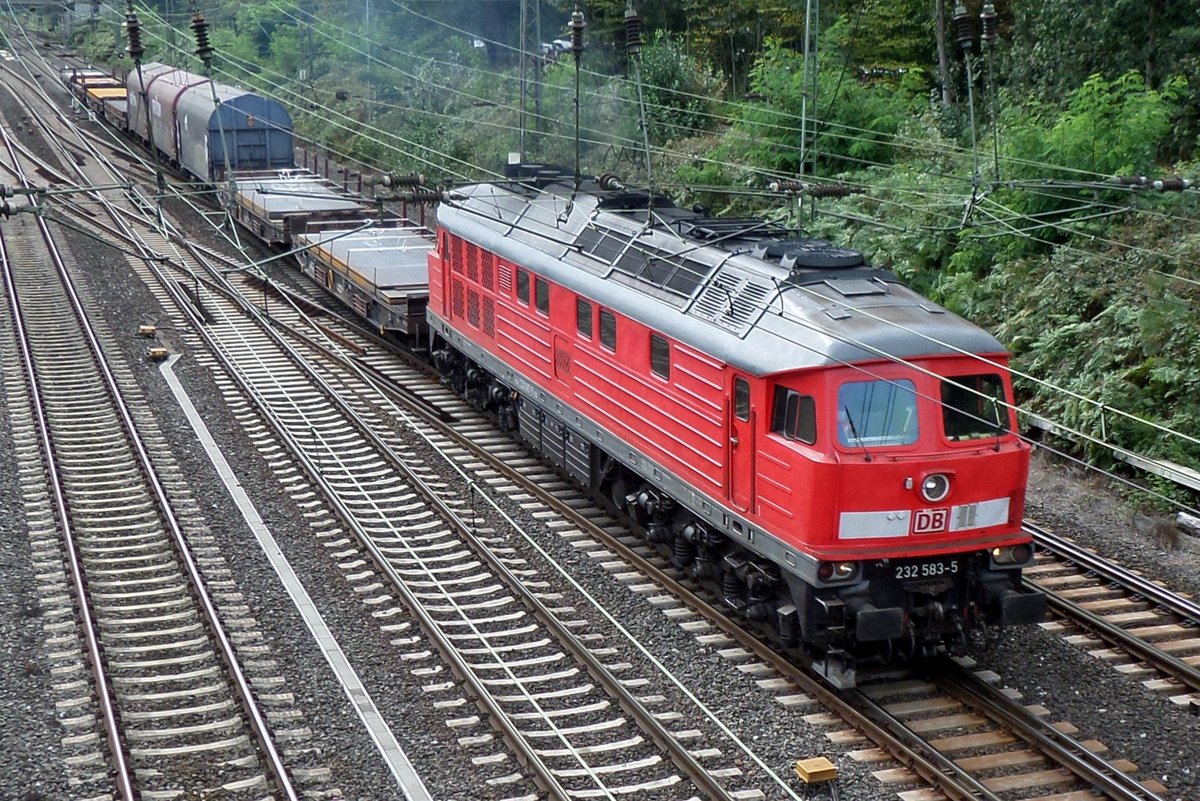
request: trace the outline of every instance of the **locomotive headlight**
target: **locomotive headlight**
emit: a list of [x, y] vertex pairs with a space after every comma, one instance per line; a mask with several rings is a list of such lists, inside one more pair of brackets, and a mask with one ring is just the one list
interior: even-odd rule
[[816, 575], [821, 582], [835, 582], [846, 581], [853, 578], [857, 572], [857, 563], [848, 561], [842, 562], [821, 562]]
[[949, 494], [951, 483], [949, 477], [945, 474], [931, 474], [923, 479], [920, 490], [923, 498], [927, 501], [933, 503], [941, 501]]
[[994, 564], [1003, 566], [1020, 565], [1026, 564], [1032, 558], [1032, 546], [1028, 543], [1015, 545], [992, 548], [991, 557]]

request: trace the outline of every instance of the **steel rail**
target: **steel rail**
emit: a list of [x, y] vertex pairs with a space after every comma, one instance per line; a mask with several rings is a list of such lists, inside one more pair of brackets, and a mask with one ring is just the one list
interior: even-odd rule
[[[858, 691], [837, 693], [794, 663], [788, 656], [779, 653], [657, 567], [564, 502], [542, 491], [519, 473], [468, 440], [455, 437], [459, 445], [508, 478], [516, 480], [574, 523], [602, 541], [603, 545], [651, 576], [684, 603], [714, 623], [727, 635], [838, 715], [899, 762], [951, 799], [998, 801], [1003, 797], [992, 791], [884, 709], [882, 705]], [[956, 686], [961, 701], [977, 707], [982, 697], [991, 717], [1032, 742], [1081, 779], [1102, 788], [1111, 798], [1126, 801], [1160, 798], [1068, 736], [1048, 726], [1002, 693], [955, 663], [953, 670], [962, 676]], [[426, 421], [453, 436], [446, 426], [426, 417]]]
[[962, 702], [977, 709], [984, 714], [1038, 747], [1040, 751], [1115, 801], [1166, 801], [1159, 795], [1146, 788], [1135, 778], [1108, 762], [1074, 738], [1058, 730], [997, 688], [950, 659], [943, 659], [940, 664], [944, 669], [938, 672], [937, 681]]
[[[182, 566], [190, 581], [195, 599], [201, 608], [222, 660], [237, 691], [243, 708], [277, 788], [288, 801], [299, 801], [300, 797], [294, 786], [265, 717], [255, 699], [253, 689], [239, 662], [236, 649], [224, 628], [214, 603], [205, 589], [206, 583], [192, 554], [164, 487], [154, 469], [151, 457], [120, 391], [118, 383], [107, 362], [98, 338], [88, 319], [62, 256], [46, 221], [37, 214], [37, 223], [66, 291], [85, 338], [94, 355], [101, 374], [128, 440], [134, 451], [141, 471], [151, 490], [168, 534], [174, 543]], [[5, 142], [15, 165], [18, 161], [7, 132], [3, 132]], [[21, 179], [27, 188], [33, 188], [26, 175]], [[110, 204], [102, 197], [98, 201], [107, 208]]]
[[[389, 579], [425, 632], [497, 727], [522, 764], [534, 774], [535, 782], [553, 798], [566, 801], [570, 796], [494, 699], [489, 691], [426, 612], [387, 560], [357, 523], [351, 511], [340, 503], [333, 487], [324, 480], [315, 464], [308, 459], [286, 430], [246, 384], [219, 344], [212, 340], [202, 326], [196, 326], [197, 331], [264, 417], [291, 447], [293, 453], [314, 484], [323, 490], [338, 515], [356, 535], [379, 568]], [[518, 595], [617, 702], [669, 756], [714, 799], [725, 801], [732, 799], [684, 747], [677, 745], [669, 733], [570, 631], [564, 626], [480, 542], [475, 549]], [[241, 307], [242, 312], [253, 318], [260, 313], [215, 270], [209, 269], [213, 277], [204, 277], [206, 288], [216, 290]], [[144, 256], [172, 296], [174, 300], [194, 318], [195, 310], [174, 280], [160, 273], [158, 259]], [[287, 343], [280, 340], [292, 360], [322, 386], [326, 395], [336, 403], [340, 401], [336, 393], [323, 382]], [[165, 237], [185, 248], [198, 263], [207, 264], [195, 244], [172, 232]], [[131, 232], [119, 236], [131, 244], [148, 250], [143, 242]], [[344, 410], [361, 431], [370, 431], [348, 406]], [[280, 335], [272, 329], [270, 315], [264, 315], [263, 327], [273, 337]], [[138, 219], [136, 214], [118, 207], [113, 215]], [[460, 522], [454, 527], [469, 537], [469, 529]], [[426, 488], [423, 494], [441, 504], [435, 494]], [[168, 258], [167, 263], [183, 267]], [[118, 233], [109, 228], [110, 235]]]
[[698, 614], [714, 623], [721, 631], [818, 701], [822, 706], [833, 711], [896, 760], [953, 801], [1002, 801], [1001, 797], [992, 792], [948, 757], [930, 746], [875, 702], [857, 691], [840, 694], [801, 668], [790, 658], [773, 650], [770, 646], [701, 598], [665, 571], [649, 562], [621, 540], [607, 532], [564, 501], [556, 498], [470, 440], [454, 433], [451, 427], [426, 415], [423, 419], [454, 439], [458, 445], [487, 463], [491, 469], [520, 484], [580, 529], [588, 532], [619, 557], [633, 564]]
[[[528, 605], [532, 602], [535, 615], [557, 630], [557, 637], [618, 702], [627, 711], [639, 721], [644, 731], [667, 752], [669, 757], [712, 797], [721, 801], [732, 801], [733, 797], [725, 791], [686, 748], [676, 742], [664, 726], [636, 700], [636, 696], [608, 671], [596, 657], [564, 626], [528, 591], [516, 577], [491, 554], [487, 554], [492, 566], [498, 568], [498, 573], [507, 575], [506, 584], [519, 591]], [[511, 746], [520, 743], [517, 751], [526, 753], [526, 760], [540, 777], [539, 784], [557, 799], [567, 799], [571, 795], [561, 787], [551, 770], [541, 762], [532, 745], [525, 740], [497, 704], [490, 712], [492, 719], [504, 733]], [[422, 627], [435, 641], [440, 640], [439, 649], [451, 664], [455, 664], [457, 673], [472, 686], [477, 701], [485, 699], [487, 706], [492, 704], [491, 694], [483, 683], [477, 679], [473, 682], [468, 680], [472, 673], [464, 660], [454, 652], [448, 638], [441, 637], [432, 617], [422, 622]], [[407, 605], [419, 619], [424, 613], [415, 597], [407, 589], [379, 552], [377, 562], [385, 573], [389, 573], [395, 586], [406, 599]], [[289, 355], [302, 369], [306, 369], [334, 402], [339, 405], [345, 404], [285, 341], [279, 340]], [[304, 467], [325, 491], [330, 501], [336, 506], [336, 497], [330, 486], [321, 480], [315, 465], [310, 463]], [[340, 516], [347, 520], [353, 530], [359, 531], [347, 507], [340, 507]], [[252, 318], [260, 312], [238, 296], [243, 311]], [[200, 264], [204, 264], [192, 244], [186, 240], [182, 243]], [[176, 285], [164, 278], [164, 285], [179, 303]], [[423, 493], [439, 505], [444, 504], [431, 489], [425, 488]], [[353, 417], [358, 427], [364, 430], [364, 425], [347, 405], [343, 412]], [[224, 352], [209, 340], [210, 349], [224, 362]], [[258, 405], [275, 429], [280, 430], [264, 405]], [[262, 325], [272, 338], [280, 336], [269, 324]], [[297, 445], [292, 450], [299, 455], [304, 465], [304, 455]], [[226, 362], [229, 373], [240, 379], [236, 371]], [[181, 302], [180, 306], [192, 311], [191, 303]], [[197, 326], [203, 338], [208, 338], [208, 332]], [[463, 531], [468, 528], [460, 523], [455, 527]], [[157, 271], [158, 264], [151, 264], [151, 270]], [[488, 549], [482, 547], [480, 555], [486, 554]], [[259, 402], [250, 391], [251, 401]], [[412, 475], [413, 480], [419, 484], [419, 477]], [[392, 455], [392, 459], [401, 464], [401, 460]], [[446, 506], [443, 511], [454, 515]], [[145, 259], [149, 262], [157, 259]]]
[[[661, 569], [646, 560], [624, 542], [600, 528], [566, 502], [546, 493], [516, 470], [494, 457], [487, 449], [455, 434], [453, 428], [394, 392], [388, 393], [440, 432], [455, 439], [456, 444], [505, 477], [520, 484], [574, 524], [599, 539], [605, 547], [638, 567], [688, 606], [717, 625], [720, 630], [835, 713], [927, 783], [955, 801], [1000, 801], [1001, 797], [924, 740], [875, 701], [858, 691], [837, 693], [725, 615]], [[966, 704], [980, 705], [979, 696], [998, 699], [988, 704], [994, 720], [1017, 731], [1046, 751], [1048, 755], [1087, 782], [1094, 783], [1115, 799], [1154, 799], [1155, 795], [1068, 736], [1050, 728], [1004, 694], [955, 665], [957, 672], [970, 677], [957, 683]]]
[[[24, 314], [16, 290], [7, 243], [0, 227], [0, 260], [3, 264], [3, 277], [13, 319], [16, 339], [28, 377], [28, 386], [38, 434], [47, 468], [48, 484], [63, 535], [69, 571], [85, 647], [90, 665], [119, 795], [123, 801], [134, 801], [133, 776], [126, 755], [116, 708], [107, 674], [97, 623], [92, 616], [86, 578], [83, 573], [81, 552], [75, 537], [62, 476], [56, 468], [54, 440], [40, 388], [39, 374], [29, 345], [30, 335], [25, 326]], [[0, 126], [6, 148], [16, 164], [16, 154], [11, 146], [7, 131]]]
[[1023, 527], [1032, 534], [1038, 546], [1112, 582], [1120, 585], [1183, 618], [1200, 624], [1200, 604], [1161, 587], [1151, 581], [1086, 549], [1027, 520]]
[[[368, 379], [380, 390], [439, 432], [455, 441], [456, 445], [487, 464], [490, 469], [522, 486], [580, 529], [588, 532], [618, 556], [635, 565], [699, 614], [716, 624], [719, 629], [826, 707], [834, 711], [896, 760], [953, 801], [1002, 801], [1001, 797], [988, 789], [951, 759], [932, 747], [874, 701], [857, 692], [840, 695], [725, 615], [660, 568], [647, 561], [623, 541], [610, 534], [568, 503], [545, 491], [522, 474], [470, 439], [457, 434], [452, 425], [428, 408], [428, 402], [415, 403], [407, 393], [397, 391], [386, 381], [373, 376]], [[349, 360], [343, 354], [333, 354], [345, 361]], [[402, 350], [397, 355], [408, 358]]]
[[[1061, 616], [1084, 628], [1110, 644], [1126, 651], [1136, 659], [1173, 678], [1193, 691], [1200, 691], [1200, 669], [1160, 649], [1117, 624], [1081, 607], [1058, 592], [1039, 585], [1035, 579], [1023, 577], [1024, 586], [1046, 596], [1052, 609]], [[1038, 545], [1048, 551], [1174, 614], [1193, 624], [1200, 624], [1200, 606], [1193, 602], [1155, 584], [1151, 581], [1061, 538], [1033, 524], [1026, 523], [1025, 528], [1033, 534]]]
[[[289, 358], [389, 463], [399, 470], [487, 564], [589, 672], [683, 772], [712, 799], [733, 801], [734, 797], [719, 784], [686, 747], [678, 743], [670, 733], [567, 627], [500, 561], [446, 503], [418, 476], [279, 332], [264, 313], [235, 291], [231, 298], [251, 320], [264, 318], [261, 326]], [[210, 345], [237, 381], [244, 393], [287, 445], [311, 481], [320, 489], [339, 517], [371, 556], [374, 563], [398, 592], [424, 632], [474, 695], [520, 760], [535, 776], [536, 783], [553, 798], [565, 800], [572, 797], [492, 697], [492, 692], [479, 679], [413, 593], [321, 473], [318, 465], [307, 456], [283, 423], [244, 380], [218, 344]], [[193, 249], [192, 257], [205, 264]]]
[[[637, 701], [633, 693], [623, 686], [583, 644], [578, 642], [572, 633], [549, 613], [548, 609], [529, 593], [515, 576], [492, 555], [488, 555], [488, 560], [501, 574], [507, 573], [507, 584], [540, 609], [533, 612], [545, 622], [551, 619], [559, 630], [556, 635], [630, 715], [640, 722], [643, 729], [668, 755], [691, 778], [714, 799], [733, 799], [683, 746], [677, 744], [663, 725]], [[534, 767], [534, 772], [540, 774], [538, 784], [555, 798], [568, 798], [567, 790], [562, 789], [552, 773], [506, 717], [504, 711], [496, 705], [488, 711], [493, 721], [505, 734], [505, 739], [510, 745], [520, 744], [528, 753], [523, 762]], [[269, 316], [264, 315], [263, 327], [285, 351], [293, 362], [306, 371], [336, 405], [344, 406], [344, 413], [351, 415], [359, 430], [371, 431], [337, 394], [273, 328]], [[149, 254], [149, 249], [141, 239], [131, 232], [126, 232], [121, 238], [147, 251], [143, 258], [150, 266], [176, 303], [188, 313], [194, 323], [198, 323], [193, 305], [181, 291], [178, 281], [162, 273], [161, 265], [164, 260]], [[217, 290], [239, 305], [243, 313], [252, 318], [263, 314], [237, 291], [219, 271], [209, 268], [214, 277], [205, 279], [206, 286]], [[442, 638], [431, 617], [421, 624], [433, 641], [443, 640], [439, 648], [467, 683], [471, 686], [469, 666], [455, 653], [448, 638]], [[384, 573], [389, 574], [401, 595], [406, 596], [406, 605], [420, 617], [423, 611], [415, 597], [408, 593], [398, 576], [379, 551], [372, 554]], [[222, 348], [202, 325], [195, 325], [196, 330], [229, 373], [242, 383], [237, 368], [228, 359]], [[168, 233], [166, 237], [185, 248], [199, 264], [205, 265], [206, 261], [195, 244], [174, 233]], [[243, 390], [278, 431], [282, 430], [271, 416], [271, 410], [262, 405], [251, 389], [243, 384]], [[485, 708], [491, 702], [490, 693], [478, 679], [471, 687], [478, 701], [482, 698]], [[125, 223], [117, 217], [137, 218], [136, 214], [103, 202], [116, 223]], [[316, 484], [324, 489], [332, 502], [336, 501], [333, 488], [321, 479], [318, 473], [311, 473]], [[339, 513], [353, 531], [358, 529], [348, 508], [342, 507]], [[294, 451], [299, 454], [303, 465], [303, 452], [296, 445]], [[305, 471], [316, 470], [315, 465], [309, 464]], [[151, 221], [141, 219], [141, 224], [152, 225]], [[373, 544], [367, 543], [367, 549], [371, 553]], [[88, 220], [88, 224], [97, 225], [98, 221]], [[174, 260], [166, 259], [167, 264], [174, 264]], [[435, 500], [436, 494], [426, 489]], [[109, 228], [110, 235], [118, 233]]]

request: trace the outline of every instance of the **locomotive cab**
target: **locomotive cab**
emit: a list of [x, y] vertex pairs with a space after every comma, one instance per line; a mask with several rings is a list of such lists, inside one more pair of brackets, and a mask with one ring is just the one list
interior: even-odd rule
[[1044, 617], [1044, 597], [1020, 590], [1020, 569], [1033, 561], [1032, 539], [1020, 530], [1030, 448], [1016, 436], [1010, 384], [1002, 353], [982, 358], [942, 357], [909, 364], [879, 363], [775, 377], [763, 463], [786, 462], [787, 468], [759, 483], [761, 512], [767, 517], [784, 507], [777, 484], [787, 480], [789, 492], [817, 499], [805, 508], [791, 508], [792, 525], [814, 559], [812, 579], [789, 582], [803, 641], [825, 645], [825, 652], [857, 651], [862, 643], [880, 643], [912, 653], [926, 652], [942, 644], [964, 644], [970, 633], [1001, 625], [1038, 622]]

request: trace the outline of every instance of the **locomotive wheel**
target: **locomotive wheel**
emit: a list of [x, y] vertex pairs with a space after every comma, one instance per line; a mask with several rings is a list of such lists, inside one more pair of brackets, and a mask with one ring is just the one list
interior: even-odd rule
[[619, 474], [611, 482], [609, 493], [609, 498], [615, 509], [620, 512], [628, 514], [626, 498], [630, 491], [630, 484], [624, 475]]

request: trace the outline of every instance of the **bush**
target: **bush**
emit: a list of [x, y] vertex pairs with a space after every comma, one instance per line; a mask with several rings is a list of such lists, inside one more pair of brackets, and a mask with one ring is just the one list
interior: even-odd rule
[[701, 63], [687, 53], [683, 42], [680, 38], [658, 30], [650, 43], [643, 48], [639, 69], [643, 84], [651, 142], [658, 144], [710, 130], [713, 125], [714, 98], [719, 98], [724, 89], [722, 80], [711, 67]]

